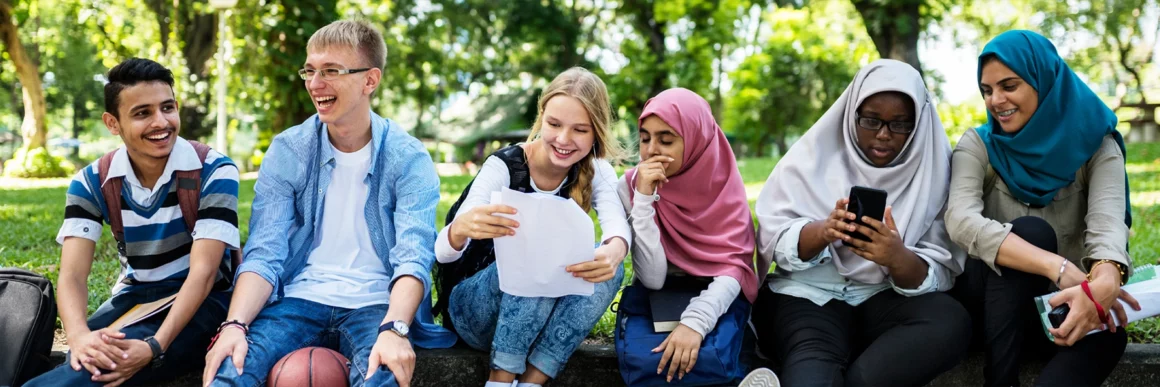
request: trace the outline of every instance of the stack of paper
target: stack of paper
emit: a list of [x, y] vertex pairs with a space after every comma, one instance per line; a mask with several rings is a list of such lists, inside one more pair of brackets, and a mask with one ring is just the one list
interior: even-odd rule
[[515, 216], [502, 215], [516, 220], [519, 224], [514, 236], [495, 238], [494, 244], [501, 291], [512, 295], [526, 297], [560, 297], [570, 295], [593, 295], [595, 285], [566, 271], [565, 267], [578, 263], [592, 261], [595, 255], [595, 232], [591, 219], [574, 201], [551, 195], [537, 193], [527, 194], [505, 188], [492, 193], [491, 203], [514, 207], [518, 211]]
[[[1134, 297], [1142, 308], [1140, 311], [1136, 311], [1122, 301], [1118, 301], [1124, 306], [1129, 323], [1153, 316], [1160, 315], [1160, 278], [1157, 278], [1157, 267], [1149, 264], [1135, 269], [1127, 284], [1121, 288]], [[1050, 298], [1059, 292], [1055, 292], [1041, 296], [1035, 298], [1035, 303], [1040, 314], [1041, 322], [1048, 339], [1054, 341], [1054, 336], [1047, 330], [1052, 327], [1048, 315], [1052, 308], [1049, 303]], [[1120, 323], [1113, 313], [1112, 318], [1120, 325], [1126, 325]], [[1098, 329], [1087, 333], [1090, 334], [1101, 331]]]

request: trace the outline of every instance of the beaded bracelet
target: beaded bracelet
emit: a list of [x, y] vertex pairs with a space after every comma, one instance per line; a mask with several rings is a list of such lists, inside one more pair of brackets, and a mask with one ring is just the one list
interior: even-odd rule
[[250, 340], [248, 334], [249, 329], [248, 325], [238, 320], [230, 320], [222, 323], [217, 330], [216, 334], [212, 337], [210, 342], [207, 348], [207, 351], [211, 350], [220, 336], [223, 330], [228, 327], [234, 327], [242, 330], [247, 342], [251, 341]]

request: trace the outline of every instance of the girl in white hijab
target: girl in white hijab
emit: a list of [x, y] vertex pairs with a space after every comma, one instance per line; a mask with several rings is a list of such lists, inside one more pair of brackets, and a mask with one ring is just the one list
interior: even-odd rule
[[[920, 74], [905, 62], [880, 59], [861, 69], [843, 94], [777, 164], [757, 200], [759, 273], [767, 273], [770, 262], [776, 260], [776, 270], [760, 293], [752, 314], [762, 351], [781, 363], [781, 380], [787, 385], [866, 385], [885, 386], [924, 385], [959, 362], [967, 349], [970, 321], [961, 304], [942, 292], [951, 288], [955, 276], [962, 272], [965, 256], [949, 239], [942, 220], [948, 193], [951, 148]], [[845, 209], [853, 185], [887, 191], [887, 209], [883, 220], [863, 219], [868, 225], [859, 225]], [[852, 238], [843, 231], [858, 231], [870, 238], [870, 242]]]

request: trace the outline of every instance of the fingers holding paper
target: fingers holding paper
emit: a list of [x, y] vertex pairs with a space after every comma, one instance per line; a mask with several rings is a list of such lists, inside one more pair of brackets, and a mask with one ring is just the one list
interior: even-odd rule
[[476, 207], [456, 218], [452, 224], [450, 231], [450, 237], [453, 246], [461, 248], [467, 239], [489, 239], [507, 236], [515, 235], [515, 230], [519, 227], [519, 223], [513, 219], [499, 215], [516, 215], [516, 209], [510, 206], [499, 204], [491, 204]]
[[613, 279], [626, 254], [626, 247], [620, 238], [615, 238], [595, 250], [595, 258], [591, 261], [570, 265], [565, 270], [572, 273], [574, 277], [578, 277], [592, 283], [600, 283]]

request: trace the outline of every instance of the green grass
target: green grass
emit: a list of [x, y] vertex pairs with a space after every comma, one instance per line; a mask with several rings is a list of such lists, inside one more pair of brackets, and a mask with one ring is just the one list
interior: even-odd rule
[[[46, 275], [55, 282], [59, 263], [60, 248], [54, 239], [63, 217], [64, 194], [68, 180], [63, 179], [38, 181], [6, 179], [0, 182], [0, 226], [0, 266], [26, 268]], [[1160, 143], [1150, 144], [1131, 144], [1128, 148], [1128, 167], [1133, 198], [1134, 225], [1130, 241], [1133, 260], [1136, 265], [1155, 264], [1160, 256]], [[111, 236], [106, 231], [98, 245], [97, 257], [89, 283], [89, 312], [94, 311], [108, 296], [119, 269]], [[776, 163], [776, 159], [742, 159], [738, 164], [742, 177], [751, 193], [760, 188]], [[436, 225], [442, 227], [445, 214], [461, 192], [471, 180], [471, 176], [443, 176]], [[1160, 343], [1160, 319], [1152, 318], [1132, 324], [1128, 330], [1132, 342]], [[253, 180], [243, 180], [240, 188], [239, 215], [243, 242], [248, 234], [248, 223], [253, 195]], [[611, 337], [615, 316], [610, 312], [604, 315], [591, 333], [594, 338], [607, 340]], [[632, 277], [631, 256], [626, 262], [626, 283]]]

